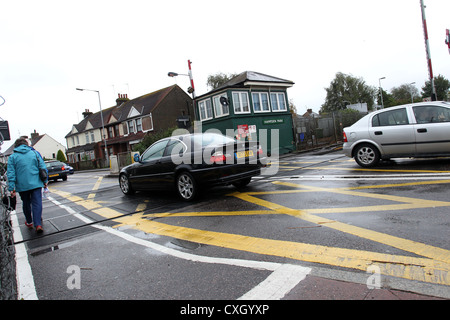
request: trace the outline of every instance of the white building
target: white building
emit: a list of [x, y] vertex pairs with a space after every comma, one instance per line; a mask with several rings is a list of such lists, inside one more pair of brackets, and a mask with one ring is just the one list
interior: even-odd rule
[[[66, 147], [48, 135], [46, 134], [41, 135], [35, 131], [31, 135], [31, 145], [34, 149], [38, 151], [44, 159], [56, 159], [58, 150], [61, 150], [66, 157]], [[14, 150], [14, 143], [3, 153], [7, 157], [12, 154]]]
[[47, 134], [39, 135], [36, 131], [31, 134], [31, 145], [34, 149], [38, 151], [44, 159], [56, 159], [58, 150], [61, 150], [66, 156], [66, 147], [48, 135]]

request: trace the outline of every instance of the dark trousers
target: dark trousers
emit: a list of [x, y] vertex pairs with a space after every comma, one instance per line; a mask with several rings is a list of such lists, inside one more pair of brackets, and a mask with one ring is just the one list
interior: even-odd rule
[[23, 203], [23, 210], [26, 220], [27, 224], [33, 223], [35, 227], [42, 226], [42, 188], [37, 188], [29, 191], [19, 192], [21, 199]]

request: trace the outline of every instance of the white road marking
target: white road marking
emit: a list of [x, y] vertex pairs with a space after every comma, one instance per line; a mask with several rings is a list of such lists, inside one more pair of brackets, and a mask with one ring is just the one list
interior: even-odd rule
[[[109, 233], [130, 242], [182, 259], [197, 262], [219, 264], [271, 271], [273, 272], [261, 283], [239, 298], [246, 300], [262, 299], [269, 300], [277, 300], [282, 298], [310, 273], [312, 269], [297, 265], [276, 263], [272, 262], [265, 262], [249, 260], [209, 257], [196, 255], [180, 251], [139, 238], [113, 228], [101, 225], [93, 224], [91, 226]], [[50, 196], [49, 200], [85, 223], [92, 223], [95, 222], [78, 213], [70, 207], [63, 205]]]
[[239, 298], [238, 300], [278, 300], [284, 297], [289, 292], [311, 272], [311, 268], [308, 268], [300, 266], [287, 264], [283, 264], [261, 283]]
[[435, 180], [450, 179], [450, 175], [447, 173], [443, 174], [397, 174], [375, 175], [308, 175], [300, 176], [296, 175], [292, 176], [283, 176], [273, 177], [272, 181], [273, 180], [287, 181], [306, 180], [324, 180], [328, 181], [337, 180], [351, 181], [368, 180], [428, 180]]
[[[18, 300], [38, 300], [32, 272], [30, 264], [29, 264], [27, 251], [24, 243], [20, 243], [15, 245], [16, 273], [17, 288], [18, 296]], [[23, 241], [23, 237], [20, 230], [17, 216], [16, 211], [12, 211], [10, 214], [13, 231], [13, 238], [15, 243]]]

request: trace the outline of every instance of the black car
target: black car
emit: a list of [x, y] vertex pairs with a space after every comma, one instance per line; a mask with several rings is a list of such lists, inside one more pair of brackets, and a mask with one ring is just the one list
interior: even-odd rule
[[48, 171], [48, 180], [52, 180], [56, 181], [57, 179], [61, 179], [66, 182], [67, 178], [68, 170], [66, 170], [65, 165], [65, 164], [59, 161], [53, 160], [49, 161], [45, 161], [46, 166]]
[[262, 150], [259, 144], [255, 142], [240, 142], [225, 136], [213, 133], [204, 133], [202, 134], [189, 134], [169, 137], [158, 141], [149, 147], [142, 155], [135, 158], [135, 163], [124, 168], [120, 171], [119, 180], [120, 188], [124, 194], [131, 194], [138, 190], [147, 190], [167, 188], [174, 188], [183, 200], [190, 201], [198, 196], [201, 188], [222, 185], [232, 184], [238, 187], [242, 187], [250, 183], [252, 177], [260, 175], [264, 160], [262, 156]]

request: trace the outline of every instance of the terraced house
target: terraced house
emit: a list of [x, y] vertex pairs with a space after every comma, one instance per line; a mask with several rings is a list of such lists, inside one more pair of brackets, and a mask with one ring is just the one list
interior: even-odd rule
[[[99, 167], [107, 165], [106, 160], [110, 155], [118, 155], [131, 152], [133, 145], [140, 142], [146, 134], [151, 134], [167, 128], [178, 126], [188, 126], [194, 119], [192, 100], [178, 85], [174, 85], [130, 100], [126, 95], [119, 94], [116, 105], [95, 113], [85, 110], [83, 121], [73, 125], [72, 130], [65, 136], [68, 148], [67, 153], [68, 162], [75, 165], [76, 169], [92, 166]], [[108, 157], [105, 154], [105, 140]]]

